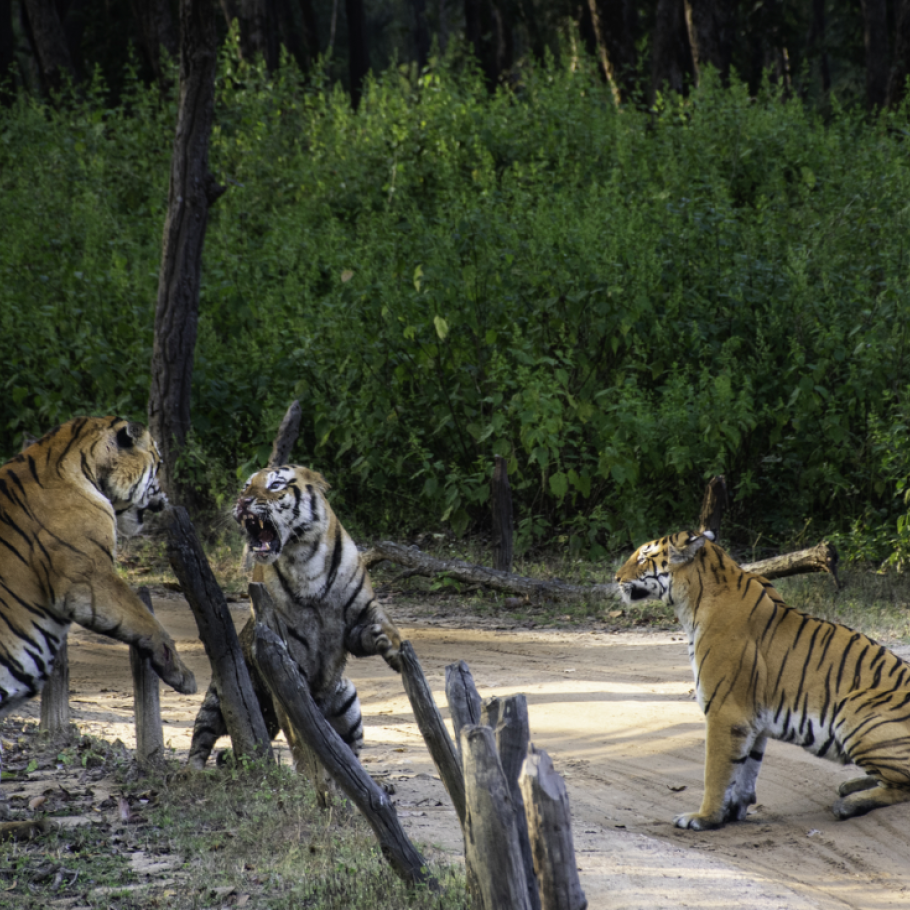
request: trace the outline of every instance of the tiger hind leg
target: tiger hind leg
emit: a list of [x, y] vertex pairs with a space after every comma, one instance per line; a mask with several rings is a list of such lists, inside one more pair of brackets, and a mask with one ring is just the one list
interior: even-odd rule
[[227, 733], [227, 727], [221, 710], [219, 697], [214, 684], [210, 684], [204, 700], [196, 716], [187, 763], [189, 767], [195, 770], [203, 770], [218, 739]]
[[875, 782], [875, 786], [855, 791], [835, 802], [832, 807], [835, 817], [841, 820], [865, 815], [875, 809], [904, 802], [910, 801], [910, 790], [900, 787], [892, 787]]
[[844, 797], [850, 794], [871, 789], [878, 786], [879, 782], [876, 778], [869, 776], [859, 778], [851, 779], [840, 784], [837, 791], [839, 796]]

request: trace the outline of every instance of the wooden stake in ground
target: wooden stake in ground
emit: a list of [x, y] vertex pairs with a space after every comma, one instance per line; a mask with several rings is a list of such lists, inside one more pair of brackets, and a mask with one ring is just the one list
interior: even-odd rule
[[496, 750], [493, 734], [488, 726], [466, 725], [461, 730], [461, 751], [465, 777], [467, 810], [464, 830], [465, 836], [466, 863], [475, 874], [468, 879], [476, 881], [483, 910], [531, 910], [522, 855], [519, 843], [515, 807]]
[[[136, 646], [130, 645], [130, 661], [134, 691], [134, 706], [136, 737], [136, 758], [140, 766], [151, 764], [163, 760], [164, 754], [164, 744], [160, 708], [160, 689], [159, 678], [152, 668], [149, 659], [142, 656]], [[143, 586], [138, 589], [137, 593], [150, 612], [154, 612], [148, 588]]]
[[729, 498], [724, 475], [716, 475], [711, 478], [706, 487], [699, 519], [699, 531], [711, 531], [717, 537], [720, 525], [724, 514], [729, 505]]
[[493, 569], [511, 574], [513, 558], [513, 521], [512, 500], [506, 460], [497, 454], [491, 482], [492, 532], [492, 558]]
[[460, 733], [462, 727], [468, 725], [477, 725], [481, 723], [481, 700], [477, 691], [468, 665], [462, 660], [447, 666], [445, 671], [446, 685], [446, 693], [452, 721], [455, 740], [459, 747], [459, 760], [464, 761], [460, 751], [461, 742]]
[[294, 400], [288, 408], [280, 425], [274, 440], [271, 454], [268, 463], [268, 467], [277, 467], [288, 463], [292, 449], [298, 437], [302, 414], [301, 407], [298, 400]]
[[196, 619], [200, 637], [212, 667], [212, 676], [219, 694], [221, 708], [236, 757], [273, 756], [270, 740], [225, 598], [213, 574], [185, 509], [178, 506], [171, 511], [167, 551], [170, 563]]
[[438, 883], [428, 871], [424, 860], [407, 837], [387, 796], [364, 769], [357, 758], [323, 716], [314, 702], [308, 685], [289, 653], [280, 633], [270, 626], [281, 624], [264, 584], [257, 586], [257, 622], [255, 628], [254, 657], [260, 672], [297, 733], [306, 741], [344, 792], [354, 803], [374, 830], [383, 854], [400, 877], [413, 884], [425, 884], [438, 891]]
[[402, 681], [414, 713], [416, 722], [463, 827], [465, 819], [465, 789], [464, 780], [456, 750], [433, 698], [422, 669], [410, 641], [404, 641], [399, 650]]
[[64, 639], [55, 657], [52, 672], [41, 693], [39, 731], [55, 736], [69, 733], [71, 718], [69, 698], [69, 673], [67, 640]]
[[540, 889], [540, 902], [542, 910], [585, 910], [587, 902], [578, 877], [571, 827], [571, 816], [565, 782], [555, 770], [547, 753], [530, 746], [520, 781], [532, 847], [535, 871]]

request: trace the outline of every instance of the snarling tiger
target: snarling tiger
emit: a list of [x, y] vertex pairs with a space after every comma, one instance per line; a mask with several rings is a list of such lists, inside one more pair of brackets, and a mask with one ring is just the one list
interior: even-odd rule
[[809, 616], [787, 606], [767, 579], [744, 571], [713, 540], [713, 534], [683, 532], [642, 545], [615, 576], [626, 604], [656, 598], [672, 606], [688, 637], [688, 651], [695, 678], [697, 700], [706, 717], [705, 793], [699, 811], [677, 816], [677, 827], [704, 830], [742, 819], [755, 799], [755, 786], [768, 737], [794, 743], [819, 756], [843, 764], [856, 763], [867, 776], [842, 783], [832, 810], [839, 820], [862, 815], [874, 809], [910, 800], [910, 665], [873, 640], [842, 625]]
[[[348, 653], [358, 657], [379, 654], [397, 671], [401, 637], [374, 597], [371, 580], [353, 541], [337, 519], [325, 496], [328, 485], [321, 475], [305, 467], [290, 465], [259, 471], [250, 477], [234, 508], [233, 516], [241, 527], [254, 560], [253, 581], [264, 583], [289, 633], [287, 645], [323, 715], [357, 756], [364, 740], [359, 698], [352, 682], [343, 675]], [[239, 636], [270, 737], [283, 729], [299, 767], [305, 747], [295, 740], [293, 730], [256, 669], [251, 655], [255, 617], [251, 617]], [[218, 738], [227, 732], [216, 687], [212, 684], [196, 718], [188, 761], [192, 768], [203, 769]]]
[[115, 570], [116, 530], [139, 532], [147, 511], [160, 511], [167, 501], [158, 485], [157, 473], [160, 461], [156, 444], [143, 425], [114, 417], [79, 417], [52, 430], [0, 468], [0, 717], [39, 693], [51, 673], [55, 657], [72, 622], [136, 646], [149, 657], [153, 667], [164, 681], [182, 693], [195, 693], [195, 679], [177, 653], [171, 637]]

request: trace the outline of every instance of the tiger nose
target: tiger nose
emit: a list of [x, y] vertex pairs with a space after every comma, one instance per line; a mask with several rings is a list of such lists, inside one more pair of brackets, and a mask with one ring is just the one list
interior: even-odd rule
[[240, 514], [248, 510], [249, 506], [253, 503], [253, 497], [243, 497], [238, 500], [236, 509], [236, 513]]

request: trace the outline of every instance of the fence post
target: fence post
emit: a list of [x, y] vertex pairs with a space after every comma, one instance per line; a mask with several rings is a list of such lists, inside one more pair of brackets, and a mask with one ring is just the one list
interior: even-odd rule
[[491, 483], [492, 532], [493, 569], [511, 573], [513, 560], [513, 517], [511, 493], [508, 476], [506, 458], [496, 454], [494, 470]]
[[[162, 760], [164, 755], [164, 745], [160, 706], [160, 691], [159, 678], [152, 668], [149, 660], [143, 657], [135, 645], [131, 645], [129, 649], [134, 691], [134, 704], [136, 739], [136, 758], [141, 766]], [[151, 598], [147, 587], [143, 586], [138, 589], [137, 593], [150, 612], [154, 613]]]
[[41, 693], [39, 731], [53, 736], [68, 734], [71, 721], [69, 697], [69, 672], [67, 639], [65, 636], [55, 657], [51, 674]]

